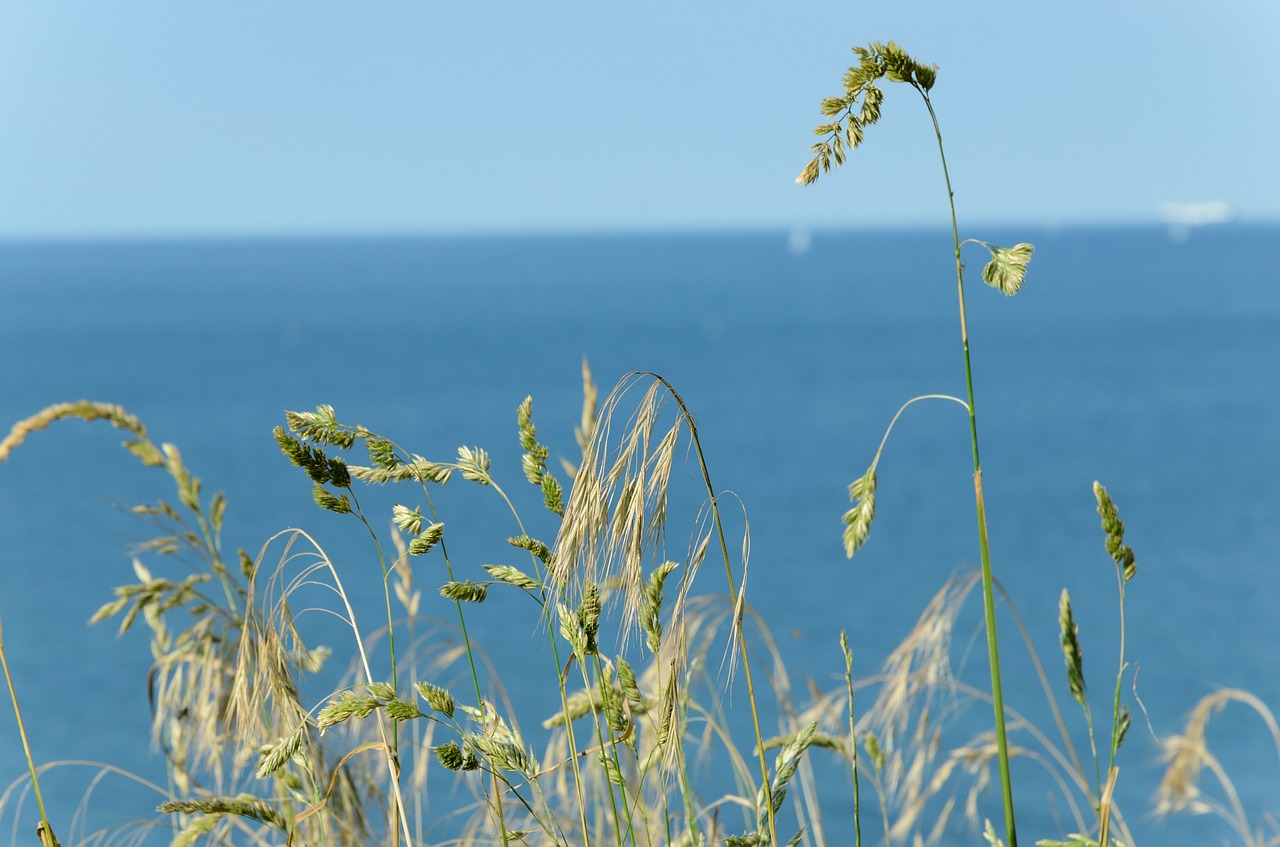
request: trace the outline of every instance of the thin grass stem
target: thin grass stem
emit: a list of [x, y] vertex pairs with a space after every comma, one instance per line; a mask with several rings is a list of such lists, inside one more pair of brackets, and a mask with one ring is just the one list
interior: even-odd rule
[[50, 825], [43, 799], [38, 778], [25, 727], [4, 649], [3, 630], [0, 626], [0, 666], [2, 666], [18, 726], [25, 756], [28, 766], [34, 792], [40, 814], [42, 831], [48, 834], [52, 844], [57, 845], [57, 840]]
[[977, 516], [985, 618], [991, 679], [992, 695], [1007, 847], [1017, 847], [1017, 839], [1000, 666], [993, 583], [982, 480], [971, 361], [964, 293], [963, 266], [953, 190], [949, 176], [939, 123], [926, 90], [912, 81], [912, 86], [920, 93], [928, 110], [935, 132], [945, 181], [951, 218], [955, 259], [960, 327], [964, 361], [974, 472], [975, 500]]
[[[761, 773], [763, 795], [766, 806], [770, 840], [771, 845], [777, 845], [776, 823], [774, 814], [772, 793], [760, 724], [759, 712], [752, 677], [747, 645], [741, 626], [741, 606], [735, 598], [735, 612], [733, 626], [734, 639], [738, 642], [751, 712]], [[647, 374], [662, 383], [676, 402], [689, 428], [690, 436], [708, 495], [722, 555], [725, 565], [730, 597], [737, 598], [738, 594], [716, 492], [712, 483], [698, 434], [696, 423], [683, 398], [667, 380], [659, 374]]]
[[840, 643], [845, 662], [845, 676], [847, 691], [849, 732], [854, 799], [855, 847], [861, 847], [860, 787], [858, 750], [854, 704], [853, 663], [852, 653], [849, 648], [846, 631], [842, 630], [840, 636]]

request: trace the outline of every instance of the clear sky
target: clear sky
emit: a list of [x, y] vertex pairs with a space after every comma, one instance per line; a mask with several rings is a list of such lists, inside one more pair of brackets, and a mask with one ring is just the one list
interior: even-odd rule
[[1060, 224], [1156, 221], [1166, 202], [1227, 203], [1239, 221], [1280, 220], [1280, 62], [1280, 3], [1275, 0], [1149, 0], [836, 2], [531, 0], [364, 2], [320, 0], [109, 0], [6, 0], [0, 4], [0, 238], [179, 235], [582, 231], [933, 225], [945, 222], [945, 196], [926, 111], [914, 92], [897, 85], [888, 90], [884, 118], [843, 170], [806, 189], [792, 182], [806, 161], [821, 98], [836, 94], [853, 45], [892, 39], [941, 70], [934, 92], [962, 217], [966, 222]]

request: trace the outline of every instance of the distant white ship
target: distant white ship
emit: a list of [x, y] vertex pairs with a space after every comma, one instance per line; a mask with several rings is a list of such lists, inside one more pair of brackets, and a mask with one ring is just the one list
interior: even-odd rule
[[1234, 217], [1234, 211], [1230, 204], [1224, 201], [1212, 201], [1208, 202], [1167, 202], [1161, 206], [1161, 217], [1168, 223], [1172, 225], [1195, 226], [1228, 222]]
[[1160, 211], [1161, 218], [1168, 224], [1170, 237], [1177, 241], [1185, 240], [1191, 229], [1195, 227], [1229, 222], [1236, 216], [1231, 205], [1225, 201], [1210, 201], [1208, 202], [1167, 202], [1162, 205]]

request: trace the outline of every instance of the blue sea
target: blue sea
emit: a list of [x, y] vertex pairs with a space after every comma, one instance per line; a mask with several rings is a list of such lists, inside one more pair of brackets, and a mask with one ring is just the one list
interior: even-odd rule
[[[695, 413], [715, 487], [731, 494], [735, 550], [746, 523], [750, 533], [748, 599], [772, 629], [797, 692], [841, 683], [838, 633], [847, 629], [859, 675], [872, 675], [949, 576], [977, 567], [971, 452], [964, 410], [950, 402], [915, 403], [896, 426], [880, 461], [877, 515], [867, 546], [850, 562], [842, 552], [840, 515], [897, 409], [915, 395], [965, 393], [949, 232], [920, 231], [350, 239], [0, 243], [0, 422], [5, 428], [53, 403], [85, 398], [120, 404], [143, 420], [155, 440], [175, 443], [208, 492], [228, 493], [225, 548], [257, 552], [276, 530], [304, 526], [337, 562], [351, 591], [376, 621], [382, 580], [361, 527], [312, 505], [308, 480], [281, 457], [270, 433], [284, 412], [332, 404], [343, 421], [362, 424], [427, 457], [449, 462], [460, 444], [489, 450], [495, 476], [535, 514], [538, 500], [521, 475], [514, 410], [530, 394], [539, 436], [557, 457], [576, 458], [584, 356], [604, 393], [630, 370], [662, 373]], [[1179, 731], [1197, 700], [1222, 687], [1243, 687], [1280, 709], [1280, 228], [1227, 224], [1174, 234], [1157, 227], [1002, 230], [972, 234], [995, 243], [1037, 244], [1024, 290], [1010, 299], [980, 283], [981, 251], [966, 252], [968, 313], [993, 567], [1027, 628], [1082, 748], [1082, 723], [1067, 693], [1058, 643], [1058, 594], [1067, 587], [1073, 599], [1095, 713], [1107, 716], [1118, 659], [1117, 589], [1090, 486], [1099, 479], [1117, 502], [1139, 570], [1127, 589], [1125, 700], [1134, 712], [1115, 794], [1141, 844], [1241, 843], [1216, 817], [1153, 817], [1161, 739]], [[150, 748], [146, 634], [85, 623], [118, 584], [133, 581], [132, 551], [151, 531], [120, 506], [174, 496], [163, 474], [137, 466], [108, 425], [68, 421], [32, 435], [0, 469], [0, 606], [4, 642], [36, 760], [106, 762], [163, 782], [159, 756]], [[1280, 753], [1256, 716], [1234, 705], [1211, 722], [1208, 737], [1256, 827], [1280, 808]], [[461, 565], [476, 569], [504, 551], [511, 518], [455, 481], [438, 496]], [[156, 797], [111, 776], [94, 788], [87, 818], [60, 826], [62, 839], [151, 814]], [[1008, 705], [1044, 719], [1043, 696], [1007, 609], [1001, 615]], [[1032, 776], [1014, 786], [1024, 840], [1057, 836], [1064, 805]], [[678, 453], [668, 556], [682, 558], [699, 497], [696, 459]], [[71, 766], [52, 770], [46, 791], [54, 821], [71, 821], [97, 770]], [[977, 594], [956, 625], [956, 662], [965, 680], [986, 685]], [[16, 723], [7, 705], [0, 709], [0, 791], [26, 774]], [[0, 816], [11, 843], [33, 843], [34, 805], [13, 789]], [[530, 634], [525, 620], [475, 611], [480, 638]], [[998, 792], [982, 794], [982, 814], [1000, 820]], [[980, 843], [979, 835], [957, 825], [947, 844]], [[705, 568], [703, 591], [723, 592], [723, 577]], [[832, 844], [839, 834], [846, 811], [831, 811]], [[843, 782], [827, 802], [849, 805]], [[729, 702], [745, 707], [740, 681]], [[420, 571], [422, 587], [444, 576]], [[1205, 794], [1222, 796], [1208, 773]]]

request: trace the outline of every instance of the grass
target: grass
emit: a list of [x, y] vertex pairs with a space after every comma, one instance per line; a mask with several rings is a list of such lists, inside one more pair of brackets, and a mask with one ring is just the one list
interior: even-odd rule
[[[1024, 623], [996, 579], [988, 548], [961, 250], [970, 243], [989, 251], [983, 280], [1008, 295], [1021, 288], [1032, 248], [961, 239], [932, 93], [938, 72], [889, 42], [858, 49], [841, 97], [828, 98], [805, 183], [841, 163], [879, 116], [885, 80], [921, 95], [938, 142], [952, 222], [965, 394], [911, 397], [892, 420], [868, 469], [853, 482], [843, 541], [850, 556], [866, 541], [875, 513], [878, 464], [895, 422], [918, 401], [942, 400], [965, 408], [972, 451], [979, 571], [948, 579], [880, 670], [864, 677], [844, 632], [829, 632], [834, 685], [797, 690], [787, 673], [788, 661], [750, 603], [749, 525], [733, 534], [726, 513], [733, 499], [713, 482], [696, 417], [677, 389], [659, 374], [629, 373], [602, 400], [586, 366], [576, 456], [557, 465], [537, 432], [532, 397], [512, 406], [522, 468], [495, 468], [486, 450], [469, 444], [440, 456], [347, 421], [329, 406], [287, 413], [272, 435], [307, 497], [366, 541], [367, 560], [338, 563], [303, 529], [280, 532], [252, 551], [222, 549], [226, 498], [207, 494], [175, 446], [155, 442], [140, 421], [117, 406], [86, 401], [52, 406], [17, 424], [0, 446], [0, 463], [30, 435], [63, 420], [105, 421], [125, 433], [130, 455], [167, 476], [174, 497], [133, 507], [159, 531], [134, 562], [134, 576], [93, 618], [149, 632], [154, 738], [165, 763], [166, 785], [155, 787], [160, 818], [145, 825], [84, 836], [78, 842], [342, 845], [348, 844], [729, 845], [917, 844], [983, 832], [990, 844], [1017, 844], [1014, 766], [1043, 772], [1063, 825], [1037, 845], [1133, 845], [1127, 817], [1115, 800], [1120, 754], [1134, 716], [1122, 695], [1133, 674], [1125, 650], [1124, 597], [1138, 569], [1116, 506], [1104, 487], [1094, 484], [1104, 550], [1115, 568], [1120, 632], [1103, 720], [1095, 716], [1071, 597], [1062, 591], [1056, 620]], [[1235, 690], [1210, 694], [1194, 711], [1184, 731], [1165, 740], [1168, 769], [1157, 796], [1161, 812], [1218, 814], [1241, 845], [1280, 843], [1252, 821], [1206, 739], [1211, 716], [1232, 703], [1253, 710], [1280, 754], [1280, 730], [1264, 703]], [[999, 658], [1010, 650], [1009, 632], [1017, 634], [1044, 697], [1043, 726], [1004, 701]], [[503, 562], [478, 566], [453, 530], [476, 496], [492, 498], [505, 515], [484, 528], [507, 543]], [[990, 685], [976, 688], [964, 680], [966, 610], [980, 596]], [[1031, 630], [1056, 629], [1065, 672], [1051, 676], [1032, 646]], [[538, 690], [508, 690], [496, 657], [527, 666]], [[26, 778], [40, 805], [41, 840], [56, 844], [39, 792], [41, 770], [28, 750]], [[498, 643], [477, 642], [483, 617], [505, 615]], [[354, 601], [356, 580], [381, 589], [376, 613]], [[1003, 834], [983, 814], [993, 792], [1001, 798]], [[974, 703], [990, 709], [991, 724], [976, 727], [964, 717]], [[0, 815], [22, 813], [13, 788], [0, 797]], [[1074, 731], [1064, 706], [1069, 696], [1081, 715]], [[997, 635], [997, 608], [1002, 598], [1004, 642]], [[689, 515], [673, 509], [687, 500], [701, 505]], [[1205, 770], [1215, 778], [1216, 792], [1200, 785]]]

